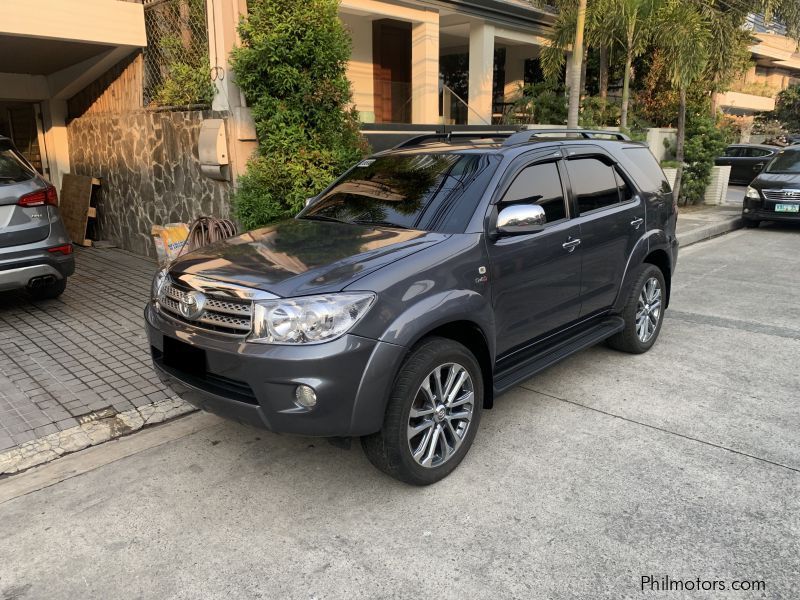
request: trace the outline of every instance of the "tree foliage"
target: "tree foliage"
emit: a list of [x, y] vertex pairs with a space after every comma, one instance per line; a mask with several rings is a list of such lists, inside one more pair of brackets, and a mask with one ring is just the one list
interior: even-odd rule
[[338, 17], [338, 2], [334, 0], [250, 0], [248, 16], [239, 27], [242, 45], [232, 52], [232, 64], [238, 83], [252, 111], [259, 145], [257, 156], [250, 161], [246, 174], [241, 177], [234, 202], [236, 216], [245, 228], [250, 229], [296, 214], [303, 206], [305, 199], [318, 193], [340, 173], [364, 155], [367, 146], [359, 134], [357, 114], [351, 102], [351, 88], [345, 72], [351, 49], [350, 39]]
[[783, 126], [787, 131], [795, 133], [800, 132], [800, 84], [789, 87], [782, 91], [778, 96], [776, 100], [776, 107], [774, 112], [774, 116]]

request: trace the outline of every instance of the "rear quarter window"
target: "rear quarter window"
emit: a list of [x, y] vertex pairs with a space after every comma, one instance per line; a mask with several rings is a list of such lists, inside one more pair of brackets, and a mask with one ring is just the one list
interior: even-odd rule
[[669, 193], [671, 189], [663, 171], [653, 155], [647, 147], [642, 146], [638, 147], [630, 147], [622, 149], [623, 155], [626, 159], [625, 166], [634, 179], [634, 183], [643, 191], [648, 192], [660, 192]]
[[35, 175], [35, 170], [34, 172], [15, 151], [10, 148], [0, 146], [0, 185], [25, 181], [32, 179]]

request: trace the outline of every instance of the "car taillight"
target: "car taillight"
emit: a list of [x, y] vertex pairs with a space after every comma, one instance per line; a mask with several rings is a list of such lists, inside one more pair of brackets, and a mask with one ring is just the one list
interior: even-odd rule
[[49, 205], [58, 206], [58, 198], [56, 189], [52, 186], [48, 186], [45, 190], [39, 190], [20, 197], [17, 204], [23, 207], [29, 207]]
[[72, 244], [66, 244], [50, 248], [47, 250], [51, 253], [58, 253], [64, 255], [68, 255], [73, 253], [73, 248]]

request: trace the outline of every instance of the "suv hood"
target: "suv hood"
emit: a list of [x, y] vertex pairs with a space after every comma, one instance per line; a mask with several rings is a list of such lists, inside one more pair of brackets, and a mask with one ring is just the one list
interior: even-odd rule
[[172, 275], [189, 274], [263, 290], [283, 297], [340, 291], [362, 277], [382, 267], [443, 241], [448, 235], [439, 233], [308, 220], [294, 219], [215, 243], [180, 257], [169, 267]]
[[800, 189], [800, 174], [792, 174], [766, 173], [762, 172], [750, 185], [758, 189], [780, 189], [784, 188], [795, 189]]

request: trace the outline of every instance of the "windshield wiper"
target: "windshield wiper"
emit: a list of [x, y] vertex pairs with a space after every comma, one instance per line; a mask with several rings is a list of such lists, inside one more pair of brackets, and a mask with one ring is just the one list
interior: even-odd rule
[[386, 227], [404, 229], [411, 229], [410, 227], [403, 225], [397, 224], [392, 222], [379, 220], [370, 220], [358, 219], [351, 222], [362, 225], [372, 225]]

